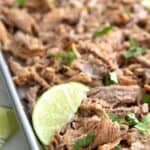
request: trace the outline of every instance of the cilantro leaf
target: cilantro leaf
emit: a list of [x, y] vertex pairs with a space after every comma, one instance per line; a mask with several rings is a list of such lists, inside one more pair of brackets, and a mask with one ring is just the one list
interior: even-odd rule
[[142, 122], [139, 122], [136, 126], [135, 124], [135, 128], [137, 128], [140, 132], [144, 134], [148, 134], [150, 131], [150, 129], [148, 125]]
[[124, 57], [127, 59], [135, 56], [142, 55], [146, 52], [146, 49], [142, 47], [139, 47], [136, 41], [132, 39], [129, 40], [130, 48], [128, 50], [123, 53]]
[[131, 39], [130, 38], [129, 43], [132, 48], [136, 48], [138, 46], [137, 42], [133, 39]]
[[20, 6], [24, 6], [26, 2], [26, 0], [15, 0], [15, 3]]
[[132, 126], [137, 124], [138, 122], [139, 124], [139, 121], [136, 117], [134, 113], [128, 113], [127, 116], [127, 120], [130, 126], [131, 125]]
[[109, 112], [111, 113], [108, 113], [109, 118], [114, 122], [118, 120], [118, 116], [116, 114]]
[[63, 55], [63, 59], [68, 62], [71, 63], [75, 58], [76, 60], [76, 56], [72, 49], [73, 48], [69, 48], [65, 54]]
[[143, 102], [146, 103], [150, 104], [150, 95], [145, 93], [142, 95]]
[[138, 122], [139, 124], [139, 121], [136, 117], [134, 113], [128, 113], [126, 117], [120, 117], [113, 113], [108, 113], [109, 118], [114, 122], [115, 122], [115, 121], [121, 124], [124, 124], [133, 126], [137, 124]]
[[120, 117], [118, 116], [114, 113], [108, 113], [109, 118], [114, 122], [117, 122], [121, 124], [128, 124], [128, 123], [125, 119], [124, 117]]
[[150, 123], [150, 113], [148, 114], [142, 118], [141, 122], [142, 120], [142, 122], [147, 124]]
[[75, 58], [76, 60], [76, 56], [73, 51], [72, 48], [70, 48], [65, 52], [67, 53], [58, 53], [49, 55], [48, 57], [53, 58], [60, 58], [67, 62], [67, 63], [71, 63]]
[[121, 146], [119, 145], [115, 147], [114, 150], [121, 150]]
[[126, 59], [127, 59], [133, 56], [134, 54], [134, 50], [133, 52], [130, 48], [129, 50], [124, 52], [123, 54]]
[[128, 113], [125, 119], [125, 117], [120, 117], [113, 113], [108, 113], [109, 118], [114, 122], [116, 121], [117, 122], [121, 124], [124, 124], [132, 126], [138, 129], [141, 133], [146, 134], [150, 133], [150, 113], [145, 116], [139, 121], [136, 117], [134, 113]]
[[92, 143], [95, 137], [94, 135], [88, 134], [86, 136], [81, 139], [78, 139], [75, 143], [73, 147], [73, 150], [80, 150], [80, 148], [88, 146], [91, 142]]
[[102, 36], [111, 30], [112, 30], [113, 26], [112, 25], [108, 25], [110, 26], [107, 26], [101, 29], [94, 32], [93, 35], [94, 37], [101, 36]]
[[105, 85], [109, 85], [113, 84], [118, 83], [118, 81], [117, 76], [115, 72], [110, 72], [106, 78], [105, 83]]
[[146, 134], [150, 133], [150, 113], [148, 114], [142, 118], [140, 122], [136, 125], [135, 124], [135, 128], [137, 128], [141, 133]]

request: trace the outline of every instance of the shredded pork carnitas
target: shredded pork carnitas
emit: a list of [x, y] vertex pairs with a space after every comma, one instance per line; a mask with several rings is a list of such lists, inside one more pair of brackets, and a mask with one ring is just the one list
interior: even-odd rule
[[[77, 81], [88, 85], [91, 89], [87, 94], [87, 98], [83, 100], [79, 108], [74, 117], [60, 132], [56, 132], [49, 145], [49, 150], [72, 150], [76, 141], [83, 138], [86, 134], [91, 134], [95, 136], [94, 140], [88, 146], [79, 148], [82, 150], [118, 150], [117, 148], [124, 150], [150, 150], [150, 134], [144, 134], [140, 132], [136, 126], [121, 122], [113, 121], [108, 114], [113, 114], [119, 117], [125, 117], [129, 112], [135, 115], [139, 120], [150, 113], [148, 98], [144, 102], [143, 94], [150, 95], [150, 11], [142, 5], [141, 0], [46, 0], [27, 0], [21, 5], [14, 0], [0, 0], [0, 42], [2, 49], [5, 54], [12, 73], [12, 77], [16, 85], [19, 87], [27, 89], [25, 100], [28, 112], [31, 113], [37, 98], [43, 91], [54, 85], [71, 81]], [[115, 77], [111, 74], [115, 74]]]

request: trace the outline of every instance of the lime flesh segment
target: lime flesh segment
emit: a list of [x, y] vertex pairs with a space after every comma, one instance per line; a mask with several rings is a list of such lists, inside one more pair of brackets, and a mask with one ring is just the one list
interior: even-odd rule
[[68, 122], [69, 122], [76, 112], [82, 101], [86, 96], [86, 92], [90, 89], [88, 87], [82, 84], [74, 82], [70, 82], [65, 84], [57, 85], [53, 87], [44, 93], [39, 99], [37, 103], [34, 108], [32, 116], [33, 126], [36, 133], [40, 140], [44, 145], [48, 145], [53, 135], [56, 131], [60, 131], [61, 128]]
[[16, 119], [15, 114], [11, 108], [5, 107], [0, 107], [0, 148], [1, 148], [8, 138], [14, 134], [19, 127]]

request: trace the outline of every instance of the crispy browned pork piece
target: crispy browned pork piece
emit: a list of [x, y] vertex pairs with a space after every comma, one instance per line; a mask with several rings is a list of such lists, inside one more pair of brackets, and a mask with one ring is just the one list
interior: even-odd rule
[[109, 118], [109, 112], [120, 117], [125, 117], [131, 111], [139, 120], [144, 116], [150, 113], [149, 102], [148, 97], [150, 93], [150, 10], [143, 6], [140, 0], [26, 0], [24, 4], [20, 4], [13, 0], [0, 0], [0, 45], [7, 59], [12, 75], [13, 79], [18, 88], [27, 88], [24, 99], [27, 105], [27, 111], [31, 114], [37, 98], [45, 90], [54, 85], [71, 81], [77, 81], [88, 85], [90, 89], [86, 99], [84, 99], [74, 117], [61, 131], [55, 134], [49, 146], [49, 150], [72, 150], [75, 141], [83, 137], [87, 134], [94, 134], [95, 138], [93, 142], [86, 147], [81, 148], [81, 150], [114, 150], [116, 146], [120, 146], [122, 150], [150, 150], [149, 143], [150, 136], [141, 133], [131, 125], [114, 122]]
[[3, 9], [2, 7], [1, 14], [3, 16], [2, 20], [3, 19], [5, 23], [12, 27], [16, 27], [28, 33], [30, 33], [37, 32], [38, 28], [38, 26], [35, 20], [29, 13], [24, 10], [19, 10], [21, 9], [15, 8], [9, 9], [4, 7]]
[[7, 31], [3, 23], [0, 21], [0, 41], [4, 44], [8, 42], [8, 40], [9, 40]]
[[[83, 102], [85, 103], [81, 104], [81, 108], [83, 108], [84, 112], [85, 116], [87, 111], [89, 113], [91, 109], [91, 114], [93, 110], [95, 112], [96, 112], [100, 111], [101, 107], [110, 112], [116, 113], [118, 115], [124, 115], [128, 113], [128, 112], [132, 112], [138, 115], [140, 115], [145, 114], [149, 112], [149, 109], [148, 104], [141, 104], [141, 91], [139, 86], [127, 86], [113, 85], [115, 86], [104, 87], [100, 87], [92, 89], [88, 94], [89, 99]], [[95, 106], [95, 110], [94, 108]]]
[[5, 50], [8, 51], [12, 52], [14, 54], [12, 55], [19, 56], [21, 58], [28, 59], [30, 57], [39, 56], [43, 56], [44, 54], [44, 47], [40, 40], [29, 35], [21, 33], [22, 32], [19, 32], [17, 33], [12, 37], [11, 38], [7, 44], [5, 44]]

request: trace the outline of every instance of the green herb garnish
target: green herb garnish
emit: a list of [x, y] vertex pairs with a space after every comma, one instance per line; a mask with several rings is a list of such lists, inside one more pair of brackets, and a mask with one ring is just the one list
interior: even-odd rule
[[108, 113], [109, 118], [114, 122], [117, 122], [121, 124], [128, 124], [128, 123], [125, 119], [124, 117], [120, 117], [118, 116], [114, 113]]
[[111, 30], [112, 30], [113, 26], [112, 25], [108, 25], [110, 26], [107, 26], [101, 29], [95, 31], [93, 34], [94, 37], [101, 36], [102, 36], [107, 33]]
[[109, 118], [114, 122], [119, 120], [120, 118], [114, 113], [110, 113], [112, 112], [108, 113]]
[[88, 146], [91, 142], [92, 143], [95, 137], [94, 135], [88, 134], [86, 136], [81, 139], [78, 139], [75, 143], [73, 147], [73, 150], [80, 150], [80, 148]]
[[71, 63], [75, 58], [76, 60], [76, 56], [72, 49], [73, 48], [68, 48], [67, 52], [63, 55], [63, 59], [68, 62]]
[[121, 150], [121, 146], [119, 145], [115, 147], [114, 150]]
[[136, 126], [135, 124], [135, 128], [137, 128], [140, 132], [144, 134], [148, 134], [150, 130], [147, 124], [145, 124], [141, 122], [139, 122]]
[[105, 81], [105, 85], [111, 85], [117, 83], [118, 83], [117, 74], [114, 72], [110, 72], [106, 78]]
[[26, 2], [26, 0], [15, 0], [15, 4], [19, 5], [20, 6], [24, 6]]
[[144, 93], [142, 96], [143, 102], [146, 103], [150, 104], [150, 94], [148, 94]]
[[144, 123], [150, 123], [150, 113], [148, 114], [147, 115], [143, 117], [141, 121]]
[[136, 125], [135, 124], [135, 128], [137, 128], [141, 133], [145, 134], [149, 134], [150, 132], [150, 113], [148, 114], [142, 118], [140, 122]]
[[127, 123], [132, 126], [137, 124], [138, 122], [139, 124], [139, 121], [136, 117], [134, 113], [128, 113], [127, 115], [127, 119], [125, 119], [129, 122]]
[[140, 121], [137, 119], [134, 113], [128, 113], [126, 117], [120, 117], [113, 113], [108, 113], [109, 118], [114, 122], [116, 121], [117, 122], [121, 124], [125, 124], [131, 126], [132, 126], [138, 129], [141, 133], [146, 134], [150, 133], [150, 113], [142, 118]]
[[129, 126], [133, 125], [132, 126], [137, 124], [138, 122], [139, 124], [139, 121], [136, 117], [134, 113], [128, 113], [127, 116], [123, 117], [120, 117], [113, 113], [108, 113], [110, 119], [114, 122], [116, 121], [117, 122], [121, 124], [131, 125]]
[[127, 59], [135, 56], [142, 55], [146, 52], [146, 49], [142, 47], [139, 47], [136, 41], [132, 39], [129, 40], [130, 48], [128, 50], [123, 53], [124, 57]]
[[72, 48], [68, 48], [66, 52], [67, 53], [62, 53], [52, 54], [47, 57], [54, 58], [60, 58], [67, 62], [67, 63], [71, 63], [75, 58], [76, 60], [76, 56], [73, 51]]

